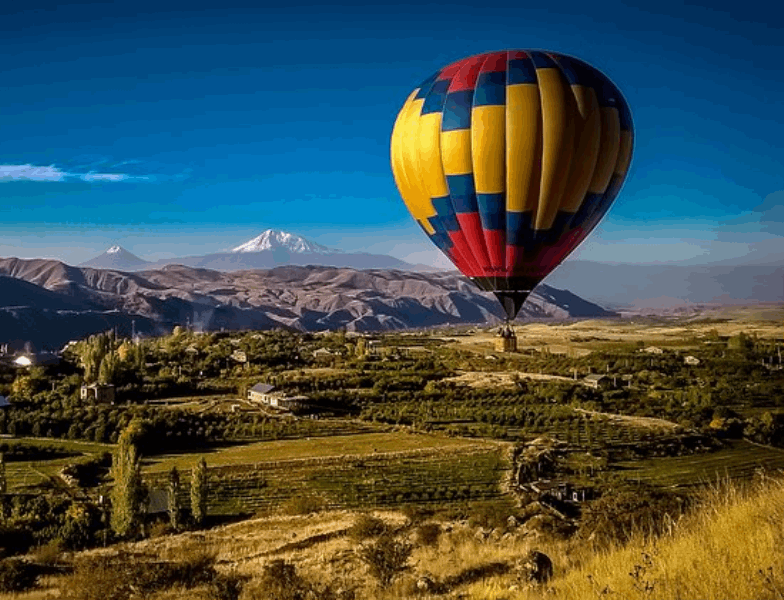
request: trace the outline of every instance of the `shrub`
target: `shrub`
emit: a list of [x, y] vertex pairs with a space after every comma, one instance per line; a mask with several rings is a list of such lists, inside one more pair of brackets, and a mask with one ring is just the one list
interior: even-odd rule
[[38, 569], [33, 565], [26, 561], [19, 559], [7, 559], [0, 562], [0, 591], [5, 592], [23, 592], [29, 590], [36, 584], [38, 577]]
[[361, 514], [351, 527], [348, 534], [356, 541], [362, 541], [366, 539], [379, 536], [383, 534], [387, 531], [387, 525], [382, 519], [366, 514]]
[[686, 511], [687, 505], [684, 498], [675, 494], [650, 490], [630, 490], [604, 496], [595, 501], [583, 511], [578, 530], [580, 537], [587, 538], [592, 536], [596, 546], [628, 541], [634, 534], [655, 535], [661, 532], [667, 517], [675, 520]]
[[228, 594], [232, 588], [229, 584], [215, 583], [219, 576], [213, 567], [214, 557], [204, 554], [198, 554], [182, 562], [166, 562], [145, 560], [143, 556], [121, 552], [115, 556], [100, 556], [87, 558], [77, 562], [72, 575], [64, 582], [63, 589], [68, 600], [128, 600], [132, 597], [146, 597], [158, 591], [166, 590], [178, 585], [190, 588], [201, 585], [213, 585], [213, 592], [219, 600], [233, 600], [230, 595], [217, 596], [217, 594]]
[[430, 522], [431, 523], [424, 523], [419, 526], [416, 531], [416, 538], [418, 543], [423, 546], [435, 546], [438, 542], [441, 532], [441, 528], [439, 524]]
[[63, 550], [62, 543], [58, 540], [50, 540], [50, 541], [37, 547], [33, 552], [34, 560], [39, 564], [50, 566], [55, 565], [59, 562]]
[[156, 538], [171, 534], [175, 532], [175, 531], [170, 524], [162, 521], [156, 521], [149, 526], [148, 533], [150, 538]]
[[473, 527], [479, 526], [490, 529], [501, 528], [505, 528], [510, 512], [506, 506], [495, 503], [489, 504], [475, 504], [471, 506], [471, 513], [469, 519], [469, 525]]
[[397, 540], [390, 535], [383, 535], [376, 541], [360, 548], [360, 558], [368, 565], [370, 572], [377, 580], [381, 587], [387, 587], [397, 575], [407, 569], [407, 563], [412, 551], [412, 545]]
[[324, 509], [326, 503], [324, 499], [315, 495], [301, 495], [290, 498], [282, 507], [282, 513], [289, 515], [305, 515], [318, 512]]
[[303, 600], [307, 594], [308, 588], [307, 584], [297, 572], [295, 566], [282, 559], [277, 559], [264, 566], [261, 576], [255, 583], [243, 596], [243, 600]]
[[248, 577], [239, 575], [235, 573], [229, 574], [217, 574], [213, 579], [210, 587], [211, 595], [214, 600], [238, 600]]

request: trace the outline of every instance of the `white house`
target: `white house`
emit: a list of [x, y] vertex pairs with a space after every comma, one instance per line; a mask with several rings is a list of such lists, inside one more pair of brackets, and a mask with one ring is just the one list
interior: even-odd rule
[[257, 402], [265, 404], [271, 404], [272, 398], [277, 398], [279, 394], [274, 394], [275, 386], [273, 385], [262, 383], [258, 383], [248, 390], [247, 395], [247, 400], [253, 402]]

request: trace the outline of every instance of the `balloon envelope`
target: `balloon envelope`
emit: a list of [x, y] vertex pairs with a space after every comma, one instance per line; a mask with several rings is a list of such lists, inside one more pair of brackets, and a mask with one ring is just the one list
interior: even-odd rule
[[509, 50], [472, 56], [441, 69], [412, 91], [397, 118], [391, 137], [391, 163], [396, 184], [408, 209], [436, 246], [482, 290], [495, 292], [511, 321], [535, 286], [583, 241], [606, 213], [622, 186], [632, 157], [633, 131], [630, 108], [614, 84], [595, 68], [578, 59], [553, 52], [529, 50]]

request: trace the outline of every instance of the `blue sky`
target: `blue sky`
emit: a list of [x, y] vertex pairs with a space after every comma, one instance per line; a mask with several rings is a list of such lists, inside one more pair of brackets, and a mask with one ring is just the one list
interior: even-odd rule
[[784, 15], [766, 0], [724, 3], [620, 2], [501, 3], [493, 0], [451, 4], [286, 2], [286, 8], [253, 8], [227, 0], [205, 9], [193, 3], [154, 2], [41, 3], [31, 0], [0, 8], [3, 93], [0, 99], [0, 256], [55, 257], [76, 265], [116, 243], [147, 259], [208, 253], [234, 247], [270, 227], [288, 230], [330, 247], [386, 253], [417, 262], [439, 263], [438, 254], [410, 217], [396, 191], [389, 166], [389, 137], [398, 109], [420, 81], [449, 62], [476, 53], [507, 48], [543, 48], [581, 57], [607, 73], [623, 91], [633, 111], [637, 144], [628, 180], [609, 215], [572, 257], [613, 262], [712, 262], [744, 256], [757, 262], [784, 257], [784, 119], [780, 118], [784, 84]]

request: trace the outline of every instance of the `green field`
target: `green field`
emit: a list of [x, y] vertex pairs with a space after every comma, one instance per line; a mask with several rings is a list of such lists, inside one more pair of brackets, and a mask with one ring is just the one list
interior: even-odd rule
[[[49, 478], [54, 476], [65, 466], [79, 457], [73, 456], [50, 460], [32, 461], [10, 461], [6, 463], [6, 471], [7, 483], [9, 491], [15, 491], [25, 487], [37, 485], [46, 482]], [[49, 438], [12, 438], [2, 437], [0, 442], [16, 445], [30, 445], [55, 447], [84, 456], [93, 456], [112, 451], [115, 446], [106, 444]]]
[[676, 457], [658, 458], [617, 463], [623, 471], [624, 476], [630, 479], [643, 481], [662, 486], [691, 486], [714, 482], [718, 479], [749, 479], [761, 468], [769, 474], [784, 470], [784, 449], [761, 446], [745, 441], [733, 441], [727, 448], [714, 452]]
[[[466, 500], [488, 500], [502, 496], [502, 481], [510, 467], [506, 455], [506, 444], [440, 436], [394, 432], [258, 443], [222, 449], [206, 456], [210, 477], [210, 511], [216, 515], [273, 511], [304, 498], [311, 498], [321, 505], [333, 508], [389, 506], [410, 503], [444, 503]], [[166, 473], [173, 465], [183, 470], [186, 477], [198, 458], [196, 454], [167, 456], [151, 459], [145, 467], [144, 474], [151, 487], [165, 488]]]
[[429, 449], [437, 449], [450, 450], [480, 446], [490, 448], [498, 447], [497, 443], [443, 436], [398, 432], [384, 433], [373, 433], [287, 440], [268, 441], [208, 450], [202, 453], [195, 449], [190, 453], [165, 455], [152, 457], [144, 461], [143, 472], [147, 474], [170, 470], [172, 466], [185, 470], [192, 468], [202, 454], [210, 467], [233, 466], [268, 462], [331, 457], [395, 453]]

